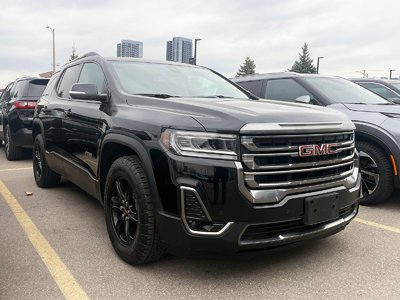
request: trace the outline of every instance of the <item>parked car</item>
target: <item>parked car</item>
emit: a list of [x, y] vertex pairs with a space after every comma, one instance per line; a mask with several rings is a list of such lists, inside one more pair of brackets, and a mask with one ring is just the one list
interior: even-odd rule
[[397, 166], [400, 161], [400, 107], [369, 91], [348, 80], [339, 77], [310, 74], [302, 74], [286, 72], [239, 77], [232, 80], [238, 84], [259, 97], [290, 102], [299, 102], [313, 104], [317, 106], [328, 106], [344, 113], [356, 124], [356, 144], [360, 157], [360, 168], [362, 176], [362, 190], [363, 196], [360, 202], [366, 205], [373, 205], [389, 198], [394, 188], [400, 186], [400, 179]]
[[295, 104], [261, 101], [217, 73], [202, 67], [171, 62], [121, 58], [103, 58], [92, 52], [62, 67], [61, 71], [52, 77], [36, 108], [33, 128], [34, 144], [33, 170], [37, 186], [46, 187], [57, 185], [63, 176], [94, 196], [104, 205], [106, 225], [112, 245], [121, 258], [131, 264], [139, 264], [159, 259], [166, 251], [179, 255], [226, 255], [282, 247], [298, 242], [330, 235], [342, 230], [357, 214], [360, 185], [358, 158], [354, 149], [354, 125], [345, 115], [329, 109]]
[[6, 158], [9, 160], [17, 160], [22, 158], [23, 154], [23, 148], [31, 148], [33, 143], [32, 136], [32, 125], [34, 109], [37, 101], [42, 94], [48, 82], [48, 79], [44, 79], [32, 77], [24, 77], [16, 80], [8, 85], [0, 98], [0, 145], [2, 140], [4, 140]]
[[397, 104], [400, 104], [400, 80], [394, 80], [374, 79], [369, 78], [367, 79], [349, 79], [352, 81], [377, 94], [380, 96]]

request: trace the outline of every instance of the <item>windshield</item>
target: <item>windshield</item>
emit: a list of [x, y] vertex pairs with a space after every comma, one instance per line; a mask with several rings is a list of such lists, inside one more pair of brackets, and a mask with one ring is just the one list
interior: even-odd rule
[[175, 97], [200, 97], [238, 98], [249, 99], [248, 96], [228, 81], [207, 69], [183, 65], [174, 65], [157, 63], [135, 62], [126, 62], [112, 61], [111, 63], [115, 70], [119, 80], [124, 90], [130, 94], [137, 94], [153, 96], [162, 96], [162, 98]]
[[388, 101], [364, 88], [348, 80], [340, 78], [314, 77], [316, 78], [304, 78], [306, 82], [325, 96], [333, 103], [351, 103], [374, 104], [387, 104]]

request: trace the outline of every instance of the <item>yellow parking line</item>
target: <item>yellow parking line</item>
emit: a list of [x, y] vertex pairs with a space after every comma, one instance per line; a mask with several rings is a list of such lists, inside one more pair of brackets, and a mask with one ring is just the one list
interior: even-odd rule
[[75, 279], [67, 267], [36, 226], [17, 200], [7, 188], [1, 180], [0, 182], [0, 192], [14, 214], [26, 234], [47, 268], [66, 299], [89, 299], [86, 293]]
[[385, 225], [377, 223], [370, 221], [365, 220], [358, 218], [356, 218], [355, 221], [363, 224], [375, 227], [400, 234], [400, 229], [398, 228]]
[[14, 171], [27, 170], [32, 170], [32, 167], [26, 167], [24, 168], [16, 168], [4, 169], [0, 169], [0, 172]]

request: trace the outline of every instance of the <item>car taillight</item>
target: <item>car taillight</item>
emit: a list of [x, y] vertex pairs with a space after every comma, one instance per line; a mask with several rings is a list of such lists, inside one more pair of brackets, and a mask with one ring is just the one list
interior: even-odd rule
[[30, 101], [22, 100], [18, 100], [13, 103], [14, 106], [17, 110], [22, 109], [35, 109], [36, 105], [36, 101]]

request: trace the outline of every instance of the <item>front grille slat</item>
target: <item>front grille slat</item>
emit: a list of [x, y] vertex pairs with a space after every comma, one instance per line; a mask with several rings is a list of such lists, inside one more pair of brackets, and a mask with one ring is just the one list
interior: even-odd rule
[[[348, 176], [353, 172], [355, 151], [354, 132], [339, 132], [335, 133], [301, 134], [251, 136], [251, 135], [241, 137], [242, 149], [242, 154], [241, 158], [244, 165], [244, 176], [247, 186], [254, 189], [270, 189], [291, 186], [302, 186], [311, 184], [315, 184], [338, 180]], [[328, 143], [333, 152], [323, 152], [320, 147], [315, 156], [307, 156], [299, 155], [300, 151], [305, 147], [314, 145], [321, 147]]]
[[[243, 233], [240, 240], [242, 242], [252, 242], [256, 241], [272, 239], [284, 234], [292, 233], [301, 232], [314, 229], [319, 227], [330, 222], [334, 222], [336, 220], [332, 220], [318, 224], [312, 225], [308, 225], [304, 224], [302, 216], [299, 216], [299, 219], [275, 223], [270, 223], [249, 225]], [[356, 205], [350, 205], [352, 206], [345, 207], [339, 210], [339, 214], [338, 219], [345, 218], [351, 215], [356, 209]]]

